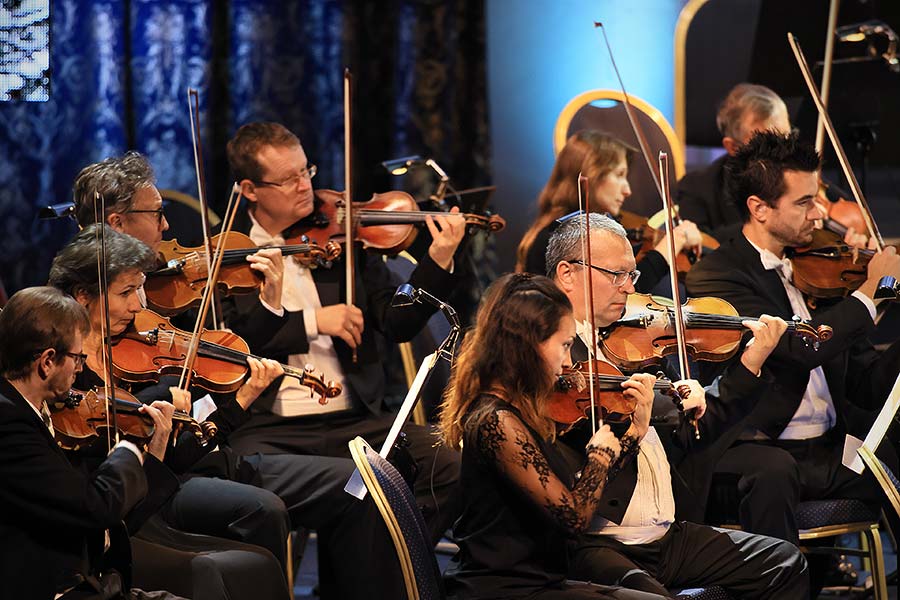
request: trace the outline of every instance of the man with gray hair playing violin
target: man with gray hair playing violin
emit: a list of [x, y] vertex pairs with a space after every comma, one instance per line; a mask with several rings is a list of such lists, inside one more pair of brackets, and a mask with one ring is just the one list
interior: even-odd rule
[[[701, 437], [696, 441], [692, 424], [684, 418], [671, 443], [650, 425], [654, 377], [640, 372], [622, 385], [642, 388], [628, 431], [622, 437], [623, 450], [618, 469], [611, 472], [591, 524], [572, 547], [571, 577], [673, 597], [668, 588], [720, 586], [744, 598], [801, 598], [807, 594], [808, 581], [805, 561], [795, 546], [776, 539], [701, 525], [708, 480], [703, 477], [704, 448], [714, 440], [730, 434], [772, 383], [761, 367], [788, 325], [780, 319], [764, 316], [758, 321], [744, 322], [756, 338], [737, 363], [707, 394], [694, 379], [674, 383], [675, 389], [687, 386], [690, 394], [683, 401], [684, 410], [694, 410]], [[548, 273], [573, 304], [577, 335], [572, 351], [573, 361], [593, 359], [608, 362], [601, 343], [592, 351], [595, 330], [608, 327], [621, 317], [638, 276], [634, 256], [623, 227], [606, 216], [589, 214], [591, 256], [583, 256], [582, 241], [586, 228], [583, 214], [560, 225], [549, 241], [546, 260]], [[571, 437], [572, 448], [583, 448], [577, 429], [563, 437]], [[588, 279], [592, 288], [593, 307], [589, 302]]]

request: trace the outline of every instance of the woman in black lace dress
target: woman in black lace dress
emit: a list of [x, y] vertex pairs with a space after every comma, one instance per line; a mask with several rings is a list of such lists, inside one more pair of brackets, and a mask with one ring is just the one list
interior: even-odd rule
[[[636, 438], [629, 430], [619, 442], [607, 426], [602, 426], [587, 444], [587, 463], [575, 483], [555, 443], [555, 424], [546, 416], [546, 404], [556, 377], [570, 362], [569, 349], [576, 335], [571, 303], [548, 278], [526, 274], [510, 274], [498, 279], [487, 292], [474, 327], [464, 339], [445, 398], [441, 427], [445, 442], [452, 447], [462, 447], [462, 486], [465, 508], [454, 528], [461, 548], [446, 576], [450, 594], [460, 598], [506, 598], [521, 597], [546, 599], [607, 598], [650, 599], [659, 596], [617, 588], [567, 581], [565, 541], [588, 525], [600, 497], [610, 468], [636, 445]], [[652, 393], [653, 376], [638, 374], [626, 383], [626, 394], [637, 398]]]

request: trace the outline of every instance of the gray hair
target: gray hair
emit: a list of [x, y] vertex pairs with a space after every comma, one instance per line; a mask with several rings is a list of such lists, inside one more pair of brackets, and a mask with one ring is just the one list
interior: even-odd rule
[[783, 100], [772, 90], [765, 86], [746, 83], [741, 83], [734, 87], [720, 105], [716, 119], [717, 126], [722, 136], [742, 140], [744, 133], [741, 128], [744, 116], [747, 112], [752, 113], [757, 119], [762, 121], [770, 119], [774, 114], [781, 110], [787, 113], [787, 109]]
[[[585, 226], [584, 214], [569, 219], [557, 227], [549, 239], [545, 255], [545, 260], [548, 277], [553, 278], [558, 264], [563, 261], [569, 262], [582, 259], [582, 236]], [[611, 217], [597, 213], [589, 213], [589, 223], [591, 233], [606, 232], [627, 240], [627, 234], [624, 227]]]
[[152, 168], [146, 157], [137, 152], [129, 151], [121, 157], [111, 157], [82, 169], [74, 181], [73, 195], [78, 223], [83, 227], [95, 222], [94, 201], [95, 192], [105, 199], [105, 218], [114, 213], [124, 214], [132, 207], [135, 193], [140, 189], [151, 187], [155, 182], [155, 176]]

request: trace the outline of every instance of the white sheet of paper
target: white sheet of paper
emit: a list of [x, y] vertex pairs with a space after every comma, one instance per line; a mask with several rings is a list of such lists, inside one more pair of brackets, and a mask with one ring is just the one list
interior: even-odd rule
[[864, 465], [857, 454], [857, 450], [863, 445], [863, 441], [849, 434], [845, 436], [842, 460], [842, 464], [846, 467], [854, 471], [858, 474], [862, 474], [864, 469]]
[[215, 411], [217, 408], [211, 397], [208, 394], [193, 402], [192, 409], [192, 417], [199, 423], [201, 423], [207, 419], [211, 413]]
[[[885, 435], [900, 405], [900, 375], [896, 381], [878, 416], [873, 424], [864, 441], [865, 446], [873, 452], [875, 452]], [[854, 458], [851, 464], [847, 464], [845, 453], [844, 463], [847, 467], [861, 474], [865, 466], [862, 460], [857, 454]]]

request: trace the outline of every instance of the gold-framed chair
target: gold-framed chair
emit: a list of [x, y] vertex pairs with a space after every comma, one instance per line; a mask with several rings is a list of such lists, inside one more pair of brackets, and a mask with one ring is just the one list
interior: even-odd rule
[[[581, 93], [568, 102], [558, 116], [553, 133], [554, 152], [558, 153], [572, 134], [585, 129], [596, 129], [607, 133], [638, 149], [639, 143], [631, 127], [624, 103], [624, 96], [620, 90], [596, 89]], [[639, 97], [629, 94], [628, 98], [655, 160], [655, 152], [662, 149], [669, 155], [675, 180], [680, 179], [685, 173], [684, 149], [671, 125], [662, 113], [652, 105]], [[630, 211], [648, 216], [660, 211], [660, 200], [653, 178], [641, 157], [636, 157], [631, 163], [629, 177], [632, 193], [626, 207]]]
[[408, 600], [440, 600], [445, 597], [440, 572], [426, 526], [412, 491], [399, 472], [359, 436], [349, 442], [351, 455], [367, 489], [382, 516], [396, 550], [405, 582]]

